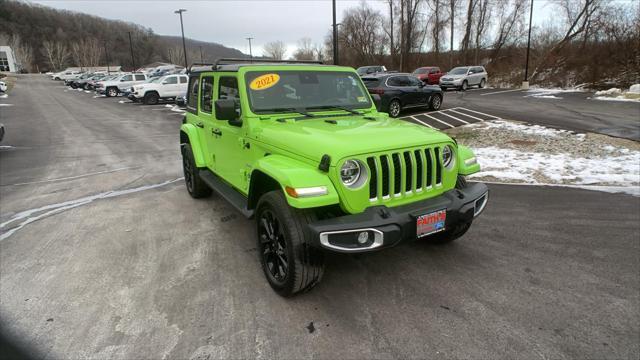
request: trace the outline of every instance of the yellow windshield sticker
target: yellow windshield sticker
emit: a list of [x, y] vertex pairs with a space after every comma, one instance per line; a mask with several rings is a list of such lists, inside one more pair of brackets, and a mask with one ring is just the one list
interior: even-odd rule
[[275, 85], [279, 82], [280, 78], [279, 74], [266, 74], [258, 77], [251, 81], [250, 86], [251, 90], [264, 90], [269, 88]]
[[357, 101], [360, 102], [367, 102], [367, 101], [366, 97], [360, 96], [361, 97], [357, 97]]

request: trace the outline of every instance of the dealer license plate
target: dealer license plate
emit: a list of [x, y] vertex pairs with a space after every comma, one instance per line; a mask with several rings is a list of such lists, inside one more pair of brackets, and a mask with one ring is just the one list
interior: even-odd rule
[[433, 212], [419, 216], [416, 220], [417, 230], [417, 237], [419, 238], [445, 230], [446, 216], [446, 209]]

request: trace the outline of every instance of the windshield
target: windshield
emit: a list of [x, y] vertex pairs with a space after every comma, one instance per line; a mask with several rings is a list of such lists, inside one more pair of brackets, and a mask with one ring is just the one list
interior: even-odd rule
[[427, 74], [429, 70], [429, 68], [418, 68], [420, 69], [416, 69], [413, 73], [414, 74]]
[[370, 96], [355, 73], [349, 72], [303, 71], [270, 71], [268, 72], [248, 72], [245, 77], [251, 109], [257, 113], [280, 112], [284, 109], [309, 110], [332, 107], [339, 107], [351, 109], [356, 108], [371, 108]]
[[453, 69], [447, 74], [452, 75], [466, 75], [468, 70], [468, 68], [466, 67], [457, 67]]
[[150, 83], [154, 83], [159, 81], [164, 78], [160, 77], [153, 77], [155, 78], [150, 78], [145, 82]]

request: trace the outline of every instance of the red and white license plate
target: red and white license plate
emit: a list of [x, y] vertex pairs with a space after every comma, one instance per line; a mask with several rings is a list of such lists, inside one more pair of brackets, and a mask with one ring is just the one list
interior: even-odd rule
[[445, 230], [446, 216], [446, 209], [433, 212], [419, 216], [416, 220], [417, 236], [418, 238], [439, 232]]

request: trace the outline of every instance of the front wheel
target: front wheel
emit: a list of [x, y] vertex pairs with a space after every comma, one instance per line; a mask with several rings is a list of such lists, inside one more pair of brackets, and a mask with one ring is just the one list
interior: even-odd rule
[[479, 86], [479, 88], [484, 88], [486, 84], [486, 80], [483, 78], [480, 83]]
[[115, 87], [111, 87], [107, 89], [106, 94], [107, 97], [116, 97], [118, 95], [118, 91]]
[[437, 95], [432, 96], [431, 101], [430, 99], [429, 106], [430, 110], [438, 111], [441, 106], [442, 102], [442, 98], [441, 96], [436, 94]]
[[154, 92], [150, 92], [150, 93], [145, 94], [143, 101], [145, 105], [153, 105], [158, 104], [159, 100], [159, 96], [158, 94]]
[[463, 91], [466, 91], [468, 88], [468, 84], [467, 80], [464, 80], [462, 84], [460, 89]]
[[400, 101], [396, 99], [395, 99], [390, 102], [388, 114], [393, 118], [394, 118], [398, 117], [401, 111], [402, 107]]
[[305, 230], [307, 222], [313, 218], [313, 213], [309, 210], [303, 210], [290, 207], [281, 191], [276, 190], [263, 195], [258, 202], [256, 214], [259, 257], [265, 275], [271, 287], [281, 296], [288, 297], [309, 290], [319, 283], [324, 272], [324, 258], [322, 250], [313, 246], [306, 237]]
[[188, 143], [183, 146], [183, 170], [186, 188], [189, 194], [194, 198], [201, 198], [209, 196], [211, 193], [211, 189], [203, 182], [198, 173], [198, 169], [196, 166], [193, 153], [191, 146]]

